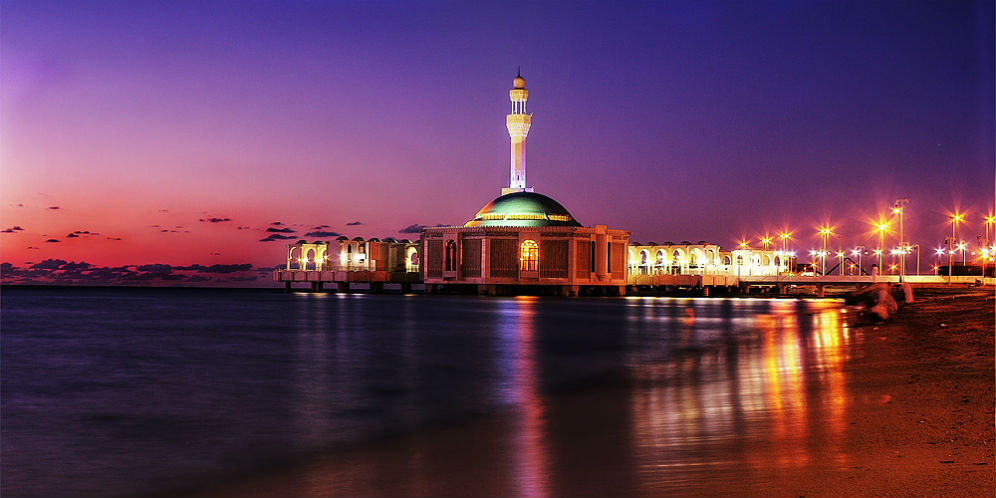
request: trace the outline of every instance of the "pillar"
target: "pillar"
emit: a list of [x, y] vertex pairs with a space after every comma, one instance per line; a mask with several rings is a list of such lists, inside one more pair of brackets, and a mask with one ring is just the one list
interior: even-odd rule
[[341, 292], [348, 293], [350, 289], [350, 285], [348, 281], [339, 281], [341, 282], [336, 282], [337, 292]]

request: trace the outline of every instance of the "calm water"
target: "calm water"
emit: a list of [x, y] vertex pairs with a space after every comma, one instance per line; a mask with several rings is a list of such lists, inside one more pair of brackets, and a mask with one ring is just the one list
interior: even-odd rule
[[[651, 481], [662, 454], [692, 464], [718, 458], [713, 443], [759, 428], [792, 436], [799, 429], [791, 417], [818, 397], [832, 415], [843, 385], [840, 366], [848, 342], [856, 340], [834, 302], [735, 299], [623, 299], [489, 298], [385, 295], [290, 294], [253, 290], [33, 288], [2, 288], [0, 465], [3, 496], [124, 496], [172, 489], [221, 475], [300, 459], [324, 450], [435, 426], [459, 424], [495, 413], [520, 411], [564, 390], [574, 391], [608, 373], [623, 373], [635, 383], [621, 404], [630, 436], [625, 451], [637, 472], [645, 466]], [[789, 447], [784, 458], [800, 458]], [[821, 424], [821, 431], [835, 431], [833, 425]], [[522, 468], [524, 476], [538, 469]]]

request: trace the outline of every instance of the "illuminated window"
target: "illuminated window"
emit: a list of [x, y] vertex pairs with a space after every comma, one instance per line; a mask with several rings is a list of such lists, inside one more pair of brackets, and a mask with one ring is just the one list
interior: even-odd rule
[[520, 269], [523, 271], [537, 271], [538, 265], [538, 244], [532, 239], [523, 241], [520, 247], [521, 256], [520, 257]]
[[566, 215], [560, 215], [551, 214], [547, 215], [548, 219], [554, 221], [570, 221], [570, 217]]
[[590, 272], [593, 273], [596, 271], [596, 242], [591, 240], [590, 245]]
[[658, 250], [656, 256], [656, 260], [655, 264], [659, 266], [665, 264], [665, 262], [664, 257], [665, 259], [664, 253], [662, 250]]

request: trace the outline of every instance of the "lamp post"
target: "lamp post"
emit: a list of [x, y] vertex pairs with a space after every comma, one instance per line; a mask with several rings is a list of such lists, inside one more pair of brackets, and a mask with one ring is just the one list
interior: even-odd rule
[[986, 272], [986, 268], [989, 256], [993, 254], [992, 249], [990, 246], [990, 238], [989, 234], [990, 228], [996, 221], [996, 217], [991, 214], [984, 218], [985, 231], [984, 242], [985, 247], [983, 251], [979, 251], [982, 253], [982, 276], [985, 280]]
[[838, 251], [836, 254], [839, 260], [839, 273], [840, 275], [844, 275], [844, 261], [845, 253], [842, 251]]
[[862, 256], [866, 246], [856, 246], [852, 251], [852, 255], [858, 256], [859, 260], [858, 262], [858, 266], [859, 272], [858, 270], [859, 277], [863, 271], [862, 260]]
[[884, 256], [883, 258], [885, 243], [885, 232], [889, 227], [888, 223], [880, 222], [876, 227], [879, 232], [879, 247], [875, 254], [879, 255], [879, 262], [878, 264], [880, 273], [884, 267]]
[[957, 227], [958, 223], [964, 220], [964, 213], [959, 213], [957, 212], [951, 216], [952, 230], [952, 235], [949, 241], [948, 257], [949, 263], [949, 285], [953, 276], [954, 252], [953, 247], [957, 238]]
[[823, 240], [823, 249], [821, 255], [822, 264], [821, 265], [821, 274], [824, 275], [826, 274], [826, 257], [828, 254], [828, 240], [829, 236], [832, 232], [832, 227], [825, 225], [819, 228], [818, 233], [822, 236]]
[[920, 274], [920, 268], [921, 252], [920, 243], [909, 245], [908, 248], [910, 250], [915, 247], [917, 254], [916, 275], [919, 276]]
[[893, 213], [899, 215], [899, 245], [902, 250], [900, 268], [900, 282], [902, 282], [905, 271], [905, 249], [906, 245], [904, 239], [903, 224], [904, 226], [904, 207], [909, 204], [909, 198], [900, 198], [895, 201], [893, 209]]
[[791, 238], [791, 234], [786, 232], [783, 232], [779, 234], [779, 239], [781, 240], [782, 244], [782, 248], [783, 252], [787, 252], [788, 251], [787, 246], [787, 241]]

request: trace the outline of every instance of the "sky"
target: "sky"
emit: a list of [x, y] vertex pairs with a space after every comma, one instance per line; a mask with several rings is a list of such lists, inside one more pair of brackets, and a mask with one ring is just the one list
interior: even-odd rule
[[[504, 122], [512, 80], [518, 68], [526, 79], [533, 122], [527, 141], [527, 184], [561, 202], [581, 223], [630, 230], [634, 241], [708, 240], [729, 247], [765, 234], [792, 231], [792, 247], [801, 251], [819, 247], [818, 226], [834, 226], [834, 246], [877, 245], [872, 225], [900, 197], [910, 199], [903, 222], [907, 241], [935, 248], [952, 229], [948, 217], [956, 210], [968, 213], [958, 236], [973, 241], [984, 232], [982, 217], [993, 210], [996, 168], [994, 164], [994, 9], [992, 1], [562, 2], [87, 1], [5, 0], [0, 8], [0, 257], [4, 282], [57, 274], [74, 283], [100, 278], [141, 282], [270, 284], [267, 272], [284, 261], [286, 242], [346, 236], [416, 238], [419, 225], [463, 224], [508, 184], [509, 140]], [[892, 219], [889, 237], [898, 241], [898, 220]]]

